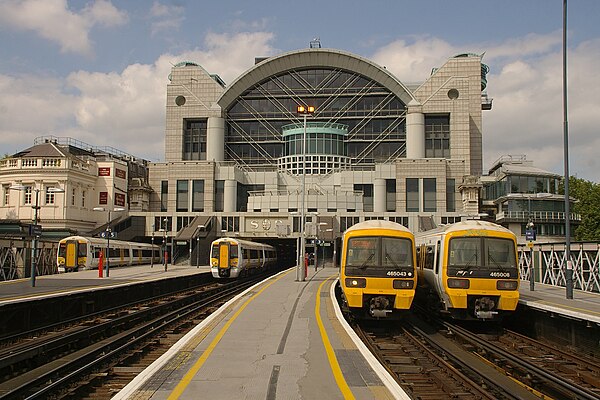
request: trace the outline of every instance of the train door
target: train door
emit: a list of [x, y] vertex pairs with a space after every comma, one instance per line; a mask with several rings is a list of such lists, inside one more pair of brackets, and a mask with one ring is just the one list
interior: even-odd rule
[[65, 270], [70, 269], [76, 269], [78, 266], [78, 248], [79, 244], [77, 240], [70, 240], [66, 242], [65, 261]]
[[230, 247], [229, 243], [225, 242], [221, 242], [220, 244], [219, 242], [219, 255], [218, 264], [219, 268], [229, 268], [230, 251]]

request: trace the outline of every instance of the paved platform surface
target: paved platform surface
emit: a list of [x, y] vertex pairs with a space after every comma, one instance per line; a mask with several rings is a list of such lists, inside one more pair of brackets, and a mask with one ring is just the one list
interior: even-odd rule
[[255, 286], [227, 303], [183, 338], [164, 355], [140, 374], [113, 399], [323, 399], [409, 399], [366, 349], [343, 320], [333, 296], [333, 285], [338, 274], [336, 268], [325, 268], [310, 272], [305, 282], [296, 281], [295, 269], [285, 271]]
[[163, 265], [147, 265], [120, 267], [111, 267], [109, 277], [99, 278], [98, 270], [89, 270], [51, 275], [36, 276], [35, 287], [32, 287], [30, 278], [0, 282], [0, 304], [21, 301], [26, 301], [41, 297], [56, 296], [62, 296], [67, 293], [83, 291], [96, 290], [100, 287], [113, 287], [121, 285], [129, 285], [149, 281], [166, 279], [178, 276], [189, 275], [210, 272], [210, 266], [201, 266], [173, 265], [169, 264], [166, 272]]
[[534, 291], [530, 291], [529, 281], [522, 281], [520, 287], [520, 298], [519, 302], [531, 308], [542, 310], [570, 317], [600, 324], [600, 294], [573, 289], [573, 299], [567, 299], [566, 294], [566, 288], [537, 283], [534, 286]]

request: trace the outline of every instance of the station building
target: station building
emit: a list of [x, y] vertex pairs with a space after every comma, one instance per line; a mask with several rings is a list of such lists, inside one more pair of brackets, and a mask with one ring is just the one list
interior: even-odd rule
[[[349, 226], [367, 219], [385, 219], [398, 222], [416, 231], [478, 215], [480, 183], [477, 178], [482, 174], [482, 111], [492, 109], [485, 91], [488, 68], [477, 54], [459, 54], [434, 69], [427, 81], [417, 84], [405, 84], [386, 69], [364, 58], [339, 50], [308, 48], [254, 61], [255, 65], [229, 85], [196, 63], [183, 61], [172, 68], [167, 87], [166, 112], [165, 163], [149, 163], [150, 204], [147, 222], [147, 233], [165, 228], [175, 236], [176, 244], [191, 241], [208, 226], [218, 234], [260, 239], [294, 239], [299, 236], [301, 213], [305, 209], [308, 236], [327, 243], [334, 241]], [[298, 105], [315, 109], [310, 115], [297, 113]]]
[[[346, 228], [361, 221], [377, 218], [399, 222], [415, 232], [469, 218], [485, 218], [510, 224], [504, 204], [525, 204], [492, 189], [509, 174], [498, 174], [507, 168], [495, 168], [487, 178], [482, 176], [482, 112], [493, 107], [486, 91], [488, 69], [480, 55], [465, 53], [450, 58], [442, 65], [433, 67], [429, 78], [420, 83], [406, 83], [372, 61], [344, 51], [320, 48], [311, 44], [310, 48], [254, 60], [256, 64], [227, 86], [218, 75], [189, 60], [174, 65], [168, 78], [166, 102], [165, 162], [150, 163], [119, 152], [91, 151], [83, 154], [71, 144], [45, 140], [33, 148], [2, 161], [0, 169], [5, 215], [21, 218], [24, 212], [31, 214], [32, 190], [10, 198], [11, 185], [30, 185], [35, 193], [50, 183], [41, 175], [32, 177], [28, 164], [38, 155], [36, 175], [54, 170], [51, 180], [67, 192], [58, 194], [66, 210], [52, 209], [62, 215], [62, 227], [74, 227], [81, 232], [103, 229], [106, 216], [91, 212], [95, 207], [107, 210], [122, 208], [124, 193], [128, 222], [121, 219], [120, 238], [168, 243], [175, 258], [201, 259], [206, 263], [207, 242], [222, 235], [259, 240], [292, 248], [297, 245], [304, 213], [309, 244], [323, 243], [319, 250], [328, 259], [335, 253], [336, 243]], [[65, 160], [57, 166], [42, 164], [56, 158]], [[548, 184], [555, 188], [559, 175], [548, 177]], [[315, 110], [310, 113], [298, 113], [298, 106]]]

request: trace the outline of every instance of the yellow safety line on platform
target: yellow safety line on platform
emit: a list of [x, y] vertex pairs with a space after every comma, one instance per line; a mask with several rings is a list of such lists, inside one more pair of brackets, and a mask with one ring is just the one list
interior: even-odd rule
[[291, 272], [292, 270], [284, 273], [264, 286], [263, 288], [246, 301], [223, 327], [216, 336], [198, 360], [184, 376], [180, 382], [171, 393], [168, 398], [168, 400], [174, 400], [180, 397], [191, 382], [193, 378], [203, 365], [217, 345], [223, 337], [228, 329], [246, 307], [252, 301], [271, 285]]
[[328, 278], [319, 286], [316, 297], [315, 313], [317, 322], [329, 362], [331, 368], [336, 382], [345, 399], [355, 399], [355, 398], [344, 377], [334, 351], [332, 347], [320, 316], [320, 296], [321, 290], [325, 283], [338, 275], [336, 274]]
[[[554, 302], [543, 300], [539, 300], [541, 301], [537, 301], [537, 303], [547, 305], [553, 306], [557, 308], [560, 308], [567, 309], [579, 312], [583, 314], [589, 314], [600, 315], [600, 313], [592, 310], [584, 309], [570, 306], [557, 303], [552, 303]], [[536, 302], [531, 302], [534, 303]]]

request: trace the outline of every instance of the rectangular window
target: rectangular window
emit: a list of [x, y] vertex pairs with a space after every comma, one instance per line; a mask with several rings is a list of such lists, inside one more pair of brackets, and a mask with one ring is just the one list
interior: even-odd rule
[[436, 178], [423, 178], [423, 212], [437, 212], [436, 201]]
[[176, 211], [189, 211], [189, 182], [186, 180], [177, 180], [176, 204]]
[[31, 186], [27, 186], [25, 187], [24, 204], [27, 205], [31, 205], [32, 203], [32, 197], [33, 189]]
[[455, 194], [455, 179], [447, 179], [446, 182], [446, 211], [449, 212], [454, 212], [456, 211]]
[[167, 211], [168, 201], [168, 181], [161, 181], [161, 211]]
[[76, 198], [76, 190], [74, 187], [72, 190], [71, 202], [71, 206], [75, 206]]
[[386, 210], [387, 212], [391, 212], [396, 211], [396, 180], [394, 179], [386, 179]]
[[374, 210], [373, 201], [373, 184], [354, 184], [354, 191], [363, 191], [363, 210], [366, 212], [371, 212]]
[[204, 180], [193, 180], [192, 187], [193, 192], [192, 193], [192, 211], [199, 212], [204, 212]]
[[50, 187], [48, 187], [47, 189], [46, 187], [45, 198], [45, 204], [50, 204], [48, 205], [55, 204], [55, 193], [51, 191], [49, 191]]
[[81, 206], [84, 207], [85, 207], [86, 199], [86, 190], [82, 190], [82, 197]]
[[226, 181], [220, 180], [216, 180], [215, 183], [215, 201], [214, 208], [215, 212], [222, 212], [224, 209], [224, 182]]
[[3, 185], [3, 205], [5, 206], [9, 205], [10, 201], [10, 186], [8, 185]]
[[225, 216], [221, 218], [221, 230], [223, 230], [227, 232], [239, 232], [239, 222], [240, 218], [238, 217], [229, 216], [229, 217]]
[[406, 178], [406, 212], [419, 212], [419, 178]]

